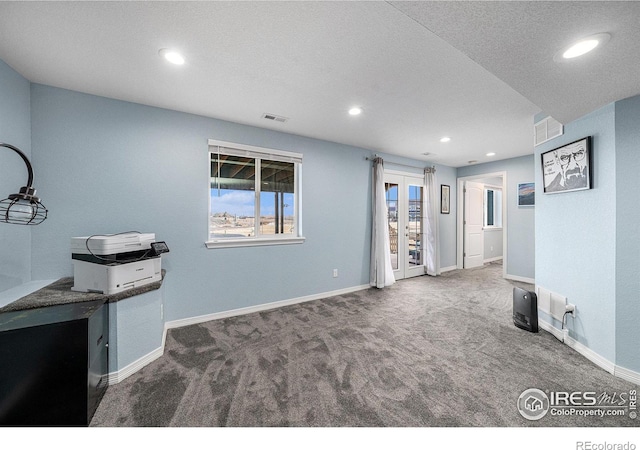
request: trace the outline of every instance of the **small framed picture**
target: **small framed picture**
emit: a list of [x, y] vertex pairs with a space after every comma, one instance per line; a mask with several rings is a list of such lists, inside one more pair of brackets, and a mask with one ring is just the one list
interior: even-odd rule
[[535, 206], [535, 183], [531, 182], [525, 183], [518, 183], [518, 206]]
[[450, 186], [448, 185], [441, 185], [441, 214], [449, 214], [450, 212]]
[[545, 194], [552, 193], [558, 193], [591, 189], [591, 135], [542, 154], [543, 185]]

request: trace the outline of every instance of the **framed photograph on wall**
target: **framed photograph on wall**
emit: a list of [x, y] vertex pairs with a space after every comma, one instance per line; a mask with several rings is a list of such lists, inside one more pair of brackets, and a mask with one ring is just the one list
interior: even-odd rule
[[441, 185], [441, 214], [449, 214], [450, 212], [450, 186], [448, 185]]
[[541, 154], [542, 162], [544, 193], [558, 193], [581, 190], [591, 189], [591, 135], [550, 151]]
[[535, 183], [531, 182], [525, 183], [518, 183], [518, 206], [535, 206]]

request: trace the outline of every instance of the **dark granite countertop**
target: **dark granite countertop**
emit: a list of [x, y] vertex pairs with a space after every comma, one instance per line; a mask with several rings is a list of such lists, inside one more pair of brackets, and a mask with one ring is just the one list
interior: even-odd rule
[[16, 311], [59, 305], [91, 301], [101, 299], [111, 303], [155, 290], [160, 288], [164, 279], [166, 271], [163, 268], [161, 280], [140, 287], [134, 288], [112, 295], [108, 295], [97, 293], [85, 293], [72, 291], [71, 288], [74, 284], [73, 277], [68, 277], [62, 278], [52, 283], [1, 308], [0, 313]]

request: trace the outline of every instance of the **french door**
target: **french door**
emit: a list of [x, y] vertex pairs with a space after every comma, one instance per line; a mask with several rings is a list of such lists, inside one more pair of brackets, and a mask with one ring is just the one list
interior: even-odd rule
[[385, 173], [385, 190], [388, 218], [388, 223], [390, 239], [391, 261], [396, 280], [425, 274], [424, 264], [425, 256], [423, 248], [423, 223], [422, 210], [424, 194], [424, 178], [413, 175], [402, 175], [394, 173]]

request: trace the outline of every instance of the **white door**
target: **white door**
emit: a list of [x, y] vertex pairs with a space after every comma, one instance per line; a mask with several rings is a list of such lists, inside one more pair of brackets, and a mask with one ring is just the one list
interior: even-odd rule
[[418, 176], [393, 174], [386, 173], [385, 178], [385, 186], [390, 240], [391, 260], [395, 278], [402, 279], [425, 274], [424, 265], [422, 208], [424, 192], [424, 179]]
[[466, 181], [464, 191], [464, 269], [483, 266], [484, 256], [484, 236], [483, 232], [484, 218], [484, 185], [481, 183]]

